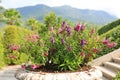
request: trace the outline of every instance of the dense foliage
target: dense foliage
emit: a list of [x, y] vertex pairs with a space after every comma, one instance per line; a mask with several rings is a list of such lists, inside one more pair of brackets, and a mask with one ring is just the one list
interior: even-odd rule
[[[46, 29], [49, 30], [45, 33], [48, 34], [44, 36], [45, 38], [39, 36], [39, 34], [32, 34], [27, 36], [26, 41], [24, 44], [24, 46], [21, 46], [21, 49], [24, 49], [23, 52], [28, 54], [29, 56], [29, 60], [36, 64], [36, 65], [32, 65], [31, 69], [38, 68], [38, 66], [43, 66], [47, 69], [60, 71], [73, 70], [71, 71], [76, 70], [82, 66], [88, 65], [87, 64], [87, 63], [94, 59], [101, 50], [101, 45], [103, 46], [104, 44], [107, 48], [110, 47], [114, 47], [117, 45], [108, 45], [103, 43], [99, 38], [99, 37], [95, 31], [95, 28], [88, 29], [88, 26], [83, 25], [85, 24], [80, 24], [80, 23], [75, 26], [76, 27], [70, 27], [72, 26], [67, 23], [68, 22], [64, 22], [60, 25], [62, 26], [58, 28], [52, 26]], [[27, 69], [29, 67], [31, 66], [27, 66]], [[25, 66], [26, 68], [26, 65], [24, 65]], [[32, 67], [34, 66], [34, 68]]]
[[28, 55], [24, 54], [26, 53], [22, 53], [19, 51], [21, 44], [22, 46], [25, 41], [25, 39], [24, 39], [26, 36], [27, 35], [32, 32], [28, 30], [23, 28], [20, 28], [16, 26], [8, 26], [7, 28], [6, 26], [3, 36], [3, 40], [5, 51], [4, 50], [5, 55], [4, 53], [6, 63], [9, 64], [18, 64], [28, 60]]
[[120, 19], [117, 20], [104, 26], [98, 30], [98, 32], [99, 34], [103, 34], [110, 30], [111, 30], [119, 25], [120, 25]]
[[3, 18], [1, 18], [5, 23], [8, 22], [6, 26], [3, 31], [2, 36], [0, 36], [0, 49], [1, 47], [0, 54], [1, 58], [2, 57], [0, 61], [3, 61], [3, 58], [6, 64], [11, 65], [25, 63], [25, 64], [21, 66], [24, 68], [31, 69], [33, 70], [37, 68], [41, 68], [41, 67], [47, 70], [53, 70], [62, 71], [71, 70], [73, 71], [78, 69], [83, 66], [88, 66], [88, 63], [98, 56], [99, 52], [103, 49], [110, 49], [116, 46], [118, 44], [114, 42], [115, 40], [108, 41], [110, 40], [108, 38], [104, 39], [99, 38], [96, 28], [92, 27], [91, 27], [85, 23], [81, 22], [76, 25], [73, 23], [69, 21], [63, 21], [62, 17], [58, 17], [53, 13], [48, 14], [44, 17], [44, 21], [45, 22], [41, 23], [39, 21], [34, 18], [27, 19], [27, 21], [21, 25], [23, 25], [26, 27], [21, 26], [15, 23], [20, 23], [20, 16], [19, 12], [13, 9], [8, 9], [4, 11], [3, 10], [2, 16], [3, 14]]
[[4, 62], [4, 48], [2, 42], [2, 33], [0, 31], [0, 68], [1, 68], [5, 65]]
[[119, 71], [115, 78], [112, 80], [120, 80], [120, 71]]
[[110, 30], [104, 34], [101, 35], [101, 37], [105, 37], [105, 38], [110, 40], [106, 42], [113, 41], [117, 43], [117, 46], [111, 49], [107, 48], [104, 47], [102, 52], [99, 53], [98, 56], [102, 56], [112, 51], [114, 51], [114, 50], [119, 48], [120, 46], [120, 26], [116, 26], [114, 29]]

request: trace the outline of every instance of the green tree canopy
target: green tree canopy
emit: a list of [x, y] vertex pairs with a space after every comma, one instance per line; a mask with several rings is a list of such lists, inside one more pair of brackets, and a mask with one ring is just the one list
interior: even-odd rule
[[44, 17], [44, 22], [46, 25], [46, 27], [54, 26], [52, 27], [56, 26], [56, 17], [55, 13], [52, 12], [50, 13]]
[[7, 24], [12, 25], [20, 25], [20, 20], [21, 16], [19, 12], [17, 10], [13, 9], [6, 9], [4, 13], [5, 21]]
[[39, 21], [34, 18], [31, 18], [27, 20], [27, 25], [31, 27], [29, 28], [33, 31], [38, 31], [39, 28], [41, 24]]
[[4, 20], [4, 15], [3, 14], [5, 10], [4, 7], [0, 6], [0, 22], [3, 22]]

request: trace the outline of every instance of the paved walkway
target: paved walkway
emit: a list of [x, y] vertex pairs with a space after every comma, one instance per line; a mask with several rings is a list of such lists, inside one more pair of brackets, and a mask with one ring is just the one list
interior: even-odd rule
[[0, 80], [17, 80], [14, 76], [14, 75], [16, 71], [16, 70], [20, 68], [20, 65], [15, 65], [17, 66], [9, 66], [5, 67], [1, 70], [0, 71]]

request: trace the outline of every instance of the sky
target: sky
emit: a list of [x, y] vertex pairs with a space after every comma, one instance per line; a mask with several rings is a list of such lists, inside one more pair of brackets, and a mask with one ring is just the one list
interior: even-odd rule
[[120, 18], [120, 0], [2, 0], [2, 4], [1, 2], [0, 5], [4, 6], [6, 8], [15, 8], [27, 6], [31, 6], [39, 4], [44, 4], [49, 6], [52, 7], [56, 6], [69, 5], [69, 6], [81, 9], [87, 9], [98, 10], [102, 10], [107, 12], [111, 14], [112, 15], [114, 15]]

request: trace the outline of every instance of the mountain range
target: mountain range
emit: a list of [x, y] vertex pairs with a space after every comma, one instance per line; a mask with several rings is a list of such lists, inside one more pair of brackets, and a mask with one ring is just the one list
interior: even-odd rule
[[65, 6], [54, 7], [50, 7], [42, 4], [38, 4], [40, 5], [30, 6], [18, 8], [17, 9], [21, 14], [22, 15], [24, 19], [32, 18], [33, 17], [40, 21], [42, 21], [44, 16], [50, 12], [54, 12], [57, 16], [61, 16], [62, 18], [70, 20], [76, 22], [84, 21], [90, 23], [94, 24], [98, 24], [103, 25], [113, 21], [117, 19], [117, 17], [109, 14], [110, 13], [108, 13], [104, 11], [97, 10], [81, 9], [74, 8], [70, 6], [64, 5]]

